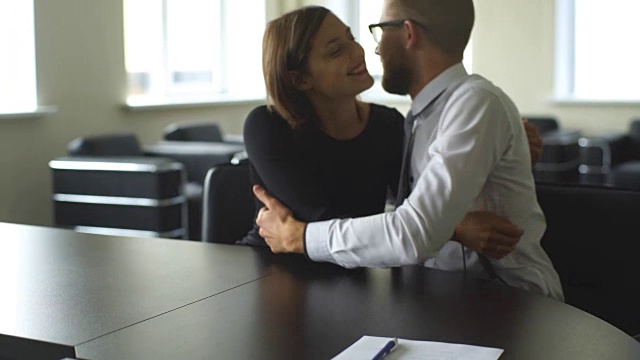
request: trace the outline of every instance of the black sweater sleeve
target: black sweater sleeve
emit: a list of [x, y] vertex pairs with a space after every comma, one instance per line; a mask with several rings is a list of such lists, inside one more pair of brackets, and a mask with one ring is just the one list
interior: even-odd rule
[[304, 155], [297, 144], [292, 130], [282, 117], [275, 112], [269, 111], [264, 105], [253, 110], [248, 116], [244, 125], [244, 140], [249, 159], [258, 175], [257, 181], [272, 195], [277, 198], [294, 213], [297, 219], [308, 222], [339, 217], [343, 214], [335, 214], [327, 202], [326, 189], [320, 184], [313, 165]]

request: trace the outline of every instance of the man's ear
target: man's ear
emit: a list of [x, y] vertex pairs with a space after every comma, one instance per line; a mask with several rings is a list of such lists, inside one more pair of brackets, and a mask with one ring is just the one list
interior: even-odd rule
[[405, 34], [405, 47], [408, 49], [415, 47], [418, 41], [418, 25], [409, 20], [408, 20], [404, 22]]
[[292, 85], [292, 86], [298, 90], [303, 91], [309, 90], [312, 87], [310, 83], [305, 76], [298, 71], [291, 71], [290, 73], [290, 77]]

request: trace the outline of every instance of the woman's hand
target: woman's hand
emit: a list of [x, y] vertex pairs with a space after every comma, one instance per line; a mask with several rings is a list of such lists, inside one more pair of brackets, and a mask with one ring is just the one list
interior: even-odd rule
[[273, 253], [286, 253], [290, 252], [297, 253], [304, 253], [304, 246], [303, 241], [306, 224], [299, 221], [294, 218], [292, 212], [277, 199], [267, 193], [265, 189], [257, 185], [253, 185], [253, 191], [257, 198], [265, 205], [259, 212], [256, 219], [256, 224], [260, 227], [259, 234], [263, 237]]
[[467, 213], [462, 221], [456, 227], [453, 239], [461, 243], [465, 246], [492, 259], [500, 259], [512, 252], [523, 234], [523, 230], [513, 224], [506, 218], [499, 216], [492, 212], [486, 211], [472, 211]]
[[531, 165], [534, 166], [541, 158], [542, 154], [543, 142], [538, 130], [536, 126], [530, 123], [525, 118], [524, 122], [524, 126], [530, 150], [531, 158]]

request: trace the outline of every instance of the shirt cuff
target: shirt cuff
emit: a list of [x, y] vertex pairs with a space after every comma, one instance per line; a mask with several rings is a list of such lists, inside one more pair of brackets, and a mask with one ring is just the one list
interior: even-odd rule
[[306, 258], [310, 260], [307, 249], [306, 232], [306, 228], [307, 230], [308, 223], [305, 223], [303, 233], [303, 237], [302, 242], [303, 240], [303, 253]]
[[335, 262], [329, 248], [329, 229], [335, 220], [328, 220], [330, 221], [315, 222], [307, 224], [304, 235], [304, 241], [305, 251], [308, 258], [314, 261], [323, 262]]

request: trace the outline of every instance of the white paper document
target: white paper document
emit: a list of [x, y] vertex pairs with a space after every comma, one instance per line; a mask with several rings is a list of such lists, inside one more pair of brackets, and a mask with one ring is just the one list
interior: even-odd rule
[[[484, 347], [469, 345], [438, 342], [398, 339], [398, 344], [391, 353], [384, 357], [384, 360], [480, 360], [496, 360], [500, 357], [504, 350], [495, 348]], [[364, 336], [356, 342], [332, 359], [335, 360], [372, 359], [378, 352], [392, 338]]]

